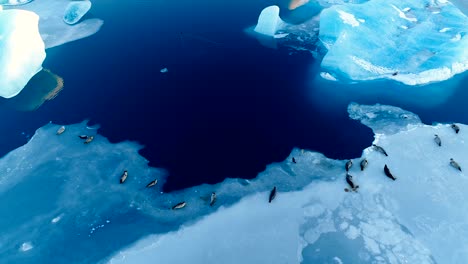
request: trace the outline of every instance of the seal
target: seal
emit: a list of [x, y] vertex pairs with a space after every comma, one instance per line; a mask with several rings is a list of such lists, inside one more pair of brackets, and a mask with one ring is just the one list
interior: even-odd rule
[[439, 146], [441, 146], [441, 141], [440, 137], [436, 134], [433, 136], [435, 136], [434, 139], [435, 143]]
[[149, 188], [155, 186], [158, 182], [158, 180], [156, 179], [152, 181], [146, 185], [146, 188]]
[[88, 144], [93, 141], [94, 137], [92, 136], [88, 136], [90, 137], [87, 137], [84, 143], [84, 144]]
[[210, 206], [213, 206], [216, 201], [216, 199], [217, 197], [215, 192], [212, 192], [210, 199]]
[[395, 175], [394, 177], [393, 175], [390, 171], [387, 165], [385, 164], [384, 168], [384, 172], [387, 177], [395, 181], [396, 179]]
[[353, 191], [357, 192], [357, 190], [359, 187], [359, 185], [356, 185], [353, 180], [353, 176], [347, 173], [346, 176], [346, 181], [350, 187], [352, 189], [345, 188], [345, 190], [346, 192]]
[[184, 201], [182, 202], [181, 202], [177, 204], [172, 207], [172, 210], [175, 210], [183, 208], [186, 206], [186, 202]]
[[456, 169], [460, 171], [462, 171], [462, 170], [459, 164], [455, 161], [454, 160], [453, 158], [450, 158], [450, 165]]
[[362, 161], [361, 159], [360, 166], [362, 172], [366, 167], [367, 167], [368, 163], [367, 159], [365, 157]]
[[348, 172], [350, 168], [351, 168], [353, 164], [352, 160], [350, 160], [346, 162], [345, 167], [346, 171]]
[[65, 126], [61, 126], [57, 131], [56, 133], [57, 135], [61, 135], [65, 130], [66, 129]]
[[120, 184], [124, 183], [126, 180], [128, 176], [128, 172], [126, 169], [121, 176], [120, 179]]
[[293, 156], [292, 158], [292, 162], [296, 164], [296, 160]]
[[377, 151], [385, 155], [385, 156], [389, 156], [388, 155], [385, 150], [381, 147], [377, 145], [373, 144], [372, 143], [373, 148]]
[[451, 124], [451, 128], [455, 131], [456, 134], [458, 134], [460, 130], [459, 126], [455, 124]]
[[269, 197], [269, 203], [270, 203], [275, 199], [276, 195], [276, 185], [271, 191]]

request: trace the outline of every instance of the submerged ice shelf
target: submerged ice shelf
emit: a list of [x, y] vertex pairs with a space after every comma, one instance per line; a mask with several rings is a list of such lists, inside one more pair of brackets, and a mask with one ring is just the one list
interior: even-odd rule
[[[344, 263], [460, 263], [468, 258], [468, 250], [458, 246], [468, 243], [466, 191], [468, 187], [466, 143], [468, 139], [468, 125], [457, 124], [462, 129], [457, 134], [448, 124], [424, 125], [415, 114], [391, 106], [350, 104], [348, 108], [349, 116], [374, 130], [376, 143], [386, 149], [388, 157], [370, 147], [363, 151], [362, 157], [353, 159], [354, 165], [349, 172], [359, 186], [358, 192], [345, 192], [345, 161], [328, 159], [319, 153], [295, 149], [286, 161], [269, 165], [266, 170], [253, 180], [228, 179], [217, 185], [202, 185], [171, 193], [160, 193], [166, 176], [163, 170], [148, 167], [147, 161], [138, 154], [139, 145], [131, 142], [111, 144], [85, 123], [67, 126], [63, 134], [55, 134], [59, 126], [50, 124], [40, 128], [27, 144], [0, 158], [0, 212], [4, 217], [0, 218], [0, 257], [8, 263], [95, 263], [102, 260], [111, 263], [152, 263], [155, 258], [162, 263], [205, 263], [264, 263], [333, 263], [338, 260]], [[268, 192], [275, 185], [278, 190], [277, 198], [268, 204]], [[382, 169], [386, 163], [397, 179], [393, 181], [386, 177]], [[86, 144], [77, 136], [83, 134], [96, 136], [90, 144]], [[128, 178], [123, 185], [118, 183], [122, 170], [128, 170]], [[215, 190], [218, 198], [214, 206], [209, 206], [209, 196]], [[450, 157], [461, 165], [462, 173], [449, 165]], [[364, 171], [359, 170], [359, 163], [363, 157], [370, 163]], [[171, 210], [173, 205], [186, 201], [185, 209]], [[159, 184], [149, 189], [145, 185], [157, 178]], [[434, 133], [443, 140], [440, 148], [434, 141]], [[297, 163], [290, 162], [293, 156]]]

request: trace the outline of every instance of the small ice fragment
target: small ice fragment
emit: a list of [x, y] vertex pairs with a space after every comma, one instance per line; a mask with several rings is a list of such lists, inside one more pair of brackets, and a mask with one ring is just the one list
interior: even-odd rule
[[56, 217], [51, 220], [52, 223], [56, 223], [60, 221], [62, 216], [63, 215], [60, 215]]
[[168, 68], [164, 68], [159, 71], [162, 73], [167, 73], [168, 72]]
[[283, 38], [289, 35], [289, 33], [280, 33], [276, 34], [272, 37], [276, 38], [274, 39]]
[[20, 252], [21, 251], [25, 252], [30, 250], [34, 247], [33, 246], [31, 242], [26, 242], [22, 244], [20, 248]]

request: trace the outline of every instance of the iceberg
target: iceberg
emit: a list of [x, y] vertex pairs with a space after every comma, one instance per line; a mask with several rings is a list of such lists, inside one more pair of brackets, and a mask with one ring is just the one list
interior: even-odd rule
[[455, 6], [449, 2], [440, 0], [428, 3], [418, 0], [404, 1], [400, 0], [394, 1], [375, 0], [360, 4], [352, 4], [336, 5], [323, 10], [320, 16], [320, 30], [319, 37], [328, 51], [324, 57], [321, 66], [339, 80], [361, 81], [379, 79], [391, 79], [409, 85], [419, 85], [446, 80], [468, 69], [468, 40], [465, 36], [468, 29], [468, 18]]
[[32, 12], [20, 10], [0, 10], [0, 88], [0, 97], [10, 98], [18, 94], [26, 85], [31, 78], [42, 69], [42, 64], [46, 56], [44, 45], [38, 30], [38, 25], [39, 17]]
[[92, 4], [91, 1], [87, 0], [82, 0], [84, 1], [73, 1], [69, 3], [65, 11], [65, 13], [63, 18], [64, 22], [70, 25], [76, 24], [91, 8]]
[[[389, 156], [384, 156], [371, 146], [363, 151], [362, 157], [352, 159], [355, 165], [350, 171], [359, 187], [357, 192], [345, 192], [345, 161], [331, 160], [317, 153], [295, 149], [287, 161], [269, 166], [266, 171], [250, 183], [278, 187], [277, 198], [268, 204], [268, 192], [262, 191], [245, 196], [239, 201], [230, 206], [222, 206], [215, 212], [169, 233], [151, 235], [116, 253], [108, 259], [108, 263], [150, 263], [155, 259], [163, 263], [186, 263], [187, 259], [192, 263], [217, 263], [221, 258], [223, 263], [464, 263], [468, 257], [468, 249], [462, 246], [468, 242], [466, 191], [468, 180], [467, 173], [458, 171], [449, 165], [450, 158], [457, 160], [462, 168], [468, 166], [466, 148], [468, 125], [457, 124], [461, 129], [457, 135], [448, 124], [424, 125], [415, 114], [396, 107], [379, 105], [367, 106], [352, 103], [348, 109], [351, 117], [370, 127], [376, 133], [374, 143], [384, 148]], [[294, 192], [285, 182], [293, 183], [306, 178], [310, 184]], [[394, 182], [386, 176], [383, 169], [386, 164], [397, 178]], [[358, 167], [362, 158], [367, 158], [369, 166], [363, 171]], [[434, 134], [439, 135], [442, 140], [442, 148], [433, 142]], [[295, 157], [297, 164], [290, 163], [291, 157]]]
[[280, 10], [278, 6], [269, 6], [262, 10], [262, 11], [259, 16], [257, 25], [254, 29], [255, 32], [259, 33], [264, 35], [273, 37], [279, 29], [280, 29], [284, 22], [281, 19], [279, 15]]
[[74, 41], [91, 36], [99, 31], [103, 24], [103, 20], [96, 18], [92, 18], [84, 20], [74, 25], [67, 25], [63, 20], [65, 11], [68, 5], [72, 1], [66, 0], [42, 0], [38, 1], [33, 1], [24, 5], [11, 7], [7, 6], [4, 9], [11, 8], [26, 10], [34, 12], [40, 16], [39, 29], [42, 38], [45, 44], [46, 49], [62, 45], [66, 43]]

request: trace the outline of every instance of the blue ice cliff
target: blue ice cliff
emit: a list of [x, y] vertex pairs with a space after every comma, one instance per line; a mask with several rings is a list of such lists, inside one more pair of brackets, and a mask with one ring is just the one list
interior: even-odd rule
[[66, 11], [68, 5], [74, 1], [66, 0], [43, 0], [37, 1], [38, 0], [19, 6], [6, 6], [5, 9], [12, 8], [32, 11], [39, 15], [40, 19], [39, 24], [39, 30], [45, 44], [46, 49], [54, 47], [87, 37], [91, 36], [99, 31], [103, 24], [103, 20], [96, 18], [85, 19], [73, 25], [70, 25], [64, 22], [65, 11]]
[[72, 25], [78, 23], [79, 20], [90, 10], [92, 5], [90, 1], [88, 0], [84, 0], [80, 1], [73, 1], [69, 3], [65, 11], [65, 13], [63, 19], [65, 23]]
[[[155, 259], [162, 263], [215, 263], [269, 263], [463, 263], [468, 257], [468, 249], [459, 246], [468, 243], [466, 191], [468, 187], [467, 160], [468, 126], [459, 124], [459, 134], [447, 124], [426, 125], [414, 114], [392, 106], [350, 104], [348, 110], [350, 117], [373, 129], [376, 138], [373, 143], [385, 149], [387, 157], [371, 145], [363, 151], [362, 156], [353, 158], [354, 165], [349, 171], [358, 187], [357, 192], [344, 192], [349, 187], [345, 179], [345, 161], [328, 159], [320, 153], [295, 149], [285, 162], [272, 164], [254, 180], [228, 179], [217, 185], [202, 185], [171, 193], [162, 193], [161, 188], [166, 176], [163, 170], [148, 167], [148, 161], [138, 155], [140, 145], [130, 142], [112, 144], [85, 123], [67, 126], [63, 134], [57, 135], [59, 125], [49, 124], [39, 129], [27, 144], [7, 154], [0, 161], [0, 256], [5, 263], [153, 263]], [[277, 186], [277, 197], [268, 204], [269, 191]], [[77, 136], [82, 134], [95, 137], [88, 145]], [[128, 179], [121, 185], [118, 180], [124, 170], [128, 170]], [[383, 169], [386, 164], [397, 180], [386, 177]], [[211, 192], [216, 192], [218, 198], [213, 206], [209, 205]], [[187, 206], [179, 210], [172, 210], [173, 205], [185, 201]], [[463, 171], [450, 166], [451, 157], [457, 161]], [[144, 187], [154, 179], [160, 180], [156, 186], [149, 188]], [[362, 171], [359, 165], [365, 157], [369, 165]], [[436, 133], [442, 141], [441, 147], [433, 141]], [[297, 163], [290, 162], [293, 156]]]
[[35, 13], [21, 10], [2, 10], [0, 7], [0, 96], [7, 98], [11, 98], [19, 93], [33, 76], [42, 69], [42, 64], [46, 56], [44, 44], [38, 30], [38, 24], [39, 18]]

